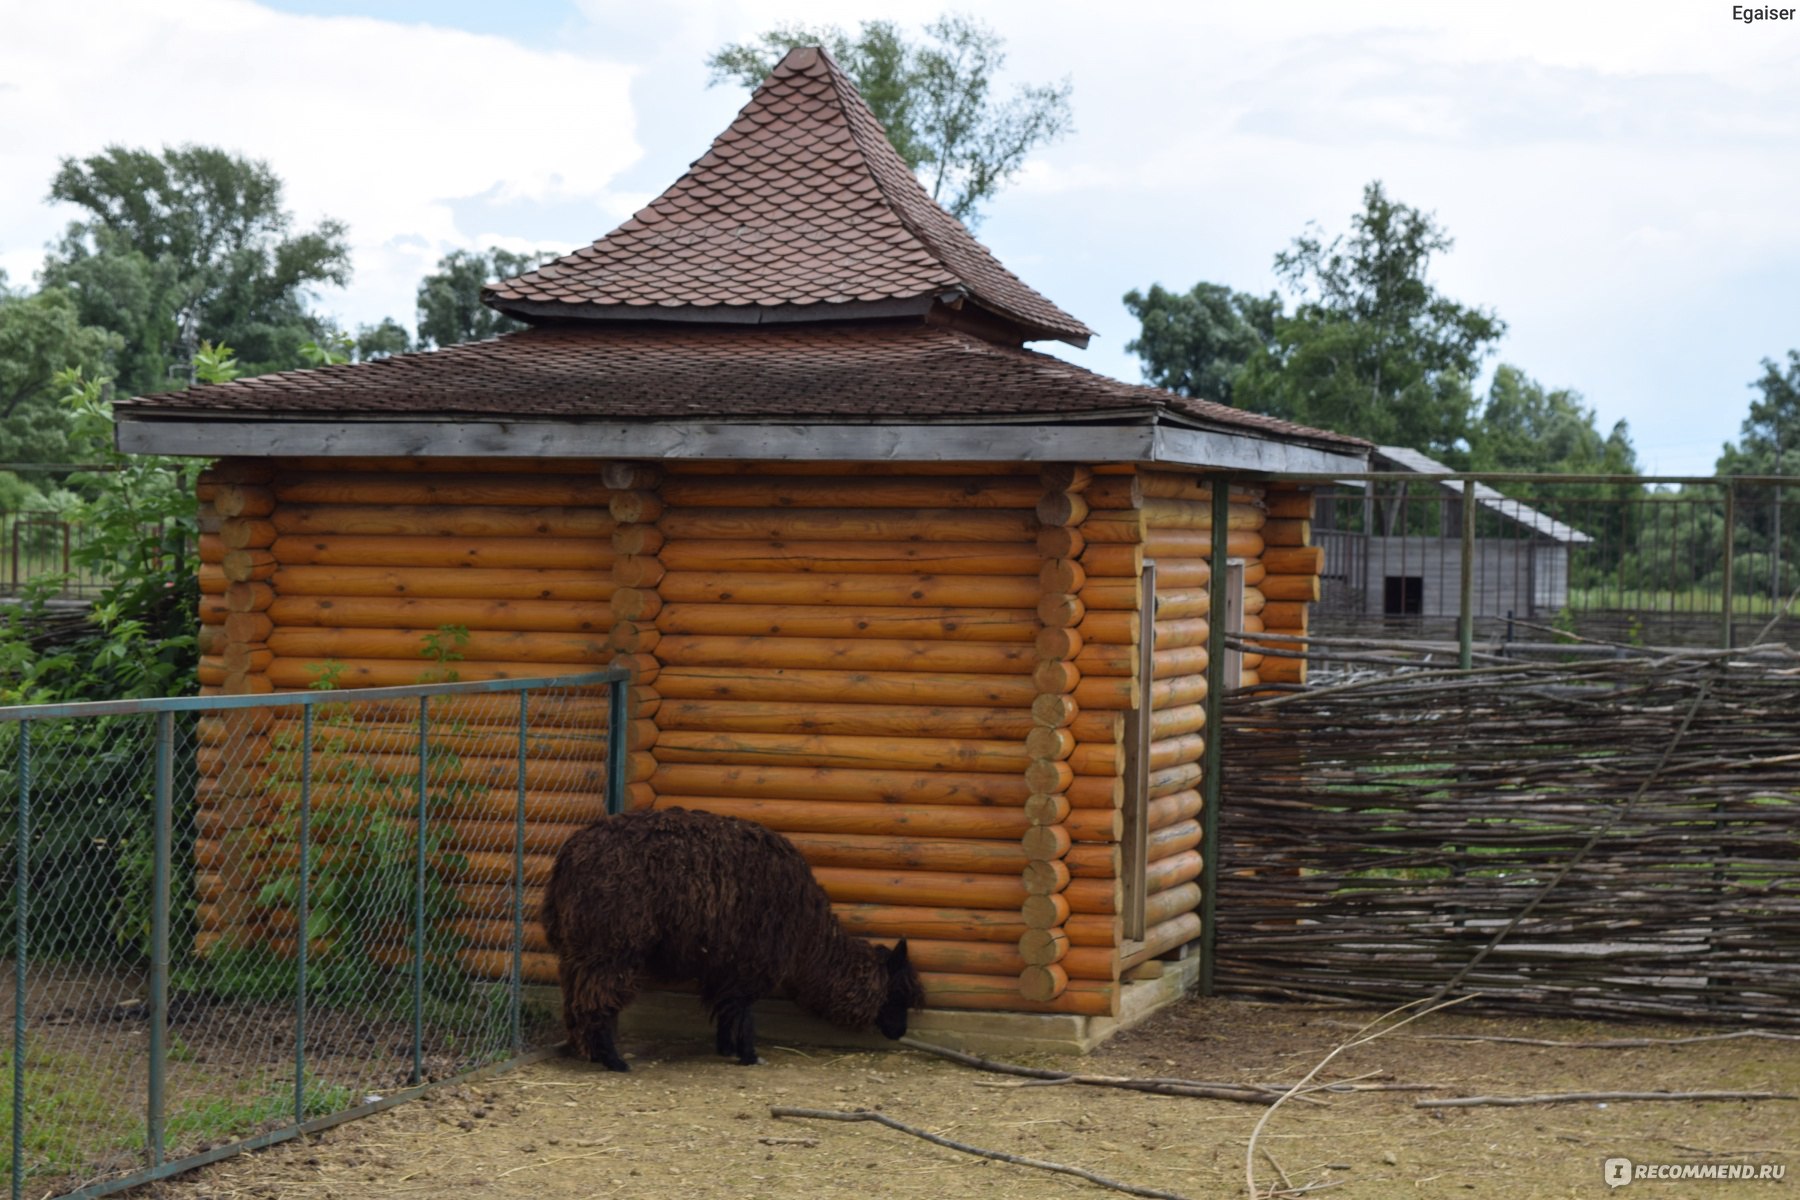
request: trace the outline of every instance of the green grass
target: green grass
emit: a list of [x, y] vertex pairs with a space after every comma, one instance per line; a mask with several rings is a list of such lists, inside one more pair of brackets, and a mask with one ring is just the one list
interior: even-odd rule
[[[1604, 586], [1570, 586], [1566, 606], [1578, 617], [1598, 612], [1635, 611], [1651, 616], [1673, 612], [1679, 615], [1702, 615], [1722, 613], [1722, 595], [1719, 590], [1706, 588], [1660, 589], [1609, 584]], [[1765, 593], [1767, 581], [1763, 580], [1763, 595], [1752, 591], [1757, 585], [1748, 580], [1734, 592], [1732, 609], [1734, 614], [1765, 617], [1773, 615], [1779, 605]]]

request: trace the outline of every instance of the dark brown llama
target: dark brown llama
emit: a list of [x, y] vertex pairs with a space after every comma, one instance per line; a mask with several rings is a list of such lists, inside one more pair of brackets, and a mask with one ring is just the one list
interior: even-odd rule
[[762, 996], [787, 996], [821, 1018], [848, 1028], [876, 1027], [891, 1039], [905, 1035], [908, 1011], [923, 1002], [923, 990], [902, 941], [890, 951], [844, 932], [800, 853], [785, 838], [750, 821], [673, 807], [607, 817], [571, 836], [557, 855], [540, 914], [550, 945], [557, 952], [570, 1049], [619, 1072], [629, 1069], [616, 1047], [617, 1016], [646, 982], [694, 980], [717, 1026], [717, 1050], [747, 1065], [756, 1063], [752, 1006]]

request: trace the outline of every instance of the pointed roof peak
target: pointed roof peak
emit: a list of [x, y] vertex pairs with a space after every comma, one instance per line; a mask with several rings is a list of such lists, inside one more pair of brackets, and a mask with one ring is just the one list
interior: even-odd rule
[[812, 321], [924, 314], [938, 305], [978, 308], [1025, 340], [1054, 338], [1084, 346], [1092, 331], [1014, 276], [957, 220], [933, 200], [894, 149], [881, 125], [844, 72], [821, 46], [801, 46], [786, 54], [730, 125], [670, 188], [600, 241], [484, 290], [484, 302], [523, 318], [682, 320], [733, 323]]

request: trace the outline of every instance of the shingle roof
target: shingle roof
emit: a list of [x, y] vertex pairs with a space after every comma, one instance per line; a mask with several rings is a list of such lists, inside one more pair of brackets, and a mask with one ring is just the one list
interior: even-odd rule
[[961, 296], [1017, 325], [1026, 339], [1052, 337], [1083, 345], [1092, 332], [1008, 271], [963, 225], [934, 202], [899, 156], [851, 82], [824, 51], [809, 46], [789, 53], [727, 128], [681, 179], [622, 225], [592, 245], [483, 290], [484, 302], [515, 315], [739, 321], [867, 316], [871, 305], [910, 303], [919, 312], [944, 295]]
[[[1477, 482], [1472, 491], [1477, 505], [1499, 514], [1540, 535], [1565, 544], [1584, 544], [1593, 541], [1590, 535], [1521, 502], [1508, 497], [1487, 485]], [[1399, 446], [1378, 446], [1376, 450], [1376, 457], [1404, 470], [1424, 474], [1451, 474], [1451, 468], [1411, 448]], [[1463, 490], [1460, 484], [1449, 481], [1440, 481], [1440, 487], [1459, 498]]]
[[856, 421], [1120, 417], [1160, 410], [1190, 424], [1258, 437], [1360, 451], [1368, 445], [1357, 439], [1105, 377], [1048, 355], [993, 343], [958, 330], [914, 321], [742, 327], [599, 323], [535, 328], [430, 352], [399, 355], [371, 362], [292, 371], [118, 401], [128, 418], [194, 413], [223, 416], [473, 417], [710, 420], [798, 419]]

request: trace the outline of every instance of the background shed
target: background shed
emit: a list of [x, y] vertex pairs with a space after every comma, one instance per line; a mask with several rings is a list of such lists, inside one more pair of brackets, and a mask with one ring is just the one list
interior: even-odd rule
[[[1202, 780], [1214, 595], [1241, 629], [1303, 632], [1319, 581], [1306, 492], [1259, 482], [1268, 471], [1361, 471], [1365, 443], [1102, 377], [1022, 348], [1029, 339], [1086, 340], [1087, 328], [1019, 281], [923, 192], [841, 72], [821, 51], [792, 52], [690, 172], [607, 238], [488, 291], [488, 301], [535, 326], [485, 343], [135, 399], [120, 406], [123, 449], [218, 457], [202, 484], [202, 684], [230, 693], [306, 688], [327, 669], [341, 686], [417, 681], [425, 638], [458, 628], [461, 678], [519, 677], [614, 663], [634, 672], [626, 805], [703, 808], [765, 822], [800, 846], [849, 929], [873, 937], [909, 937], [933, 1007], [1119, 1016], [1127, 980], [1201, 934]], [[559, 836], [604, 807], [602, 763], [578, 755], [532, 782], [531, 884], [546, 875]], [[219, 729], [207, 786], [219, 797], [261, 787], [269, 730]], [[1213, 590], [1212, 484], [1228, 487], [1229, 589]], [[1303, 660], [1246, 654], [1232, 663], [1246, 683], [1302, 679]], [[526, 971], [553, 981], [554, 961], [539, 949]]]

